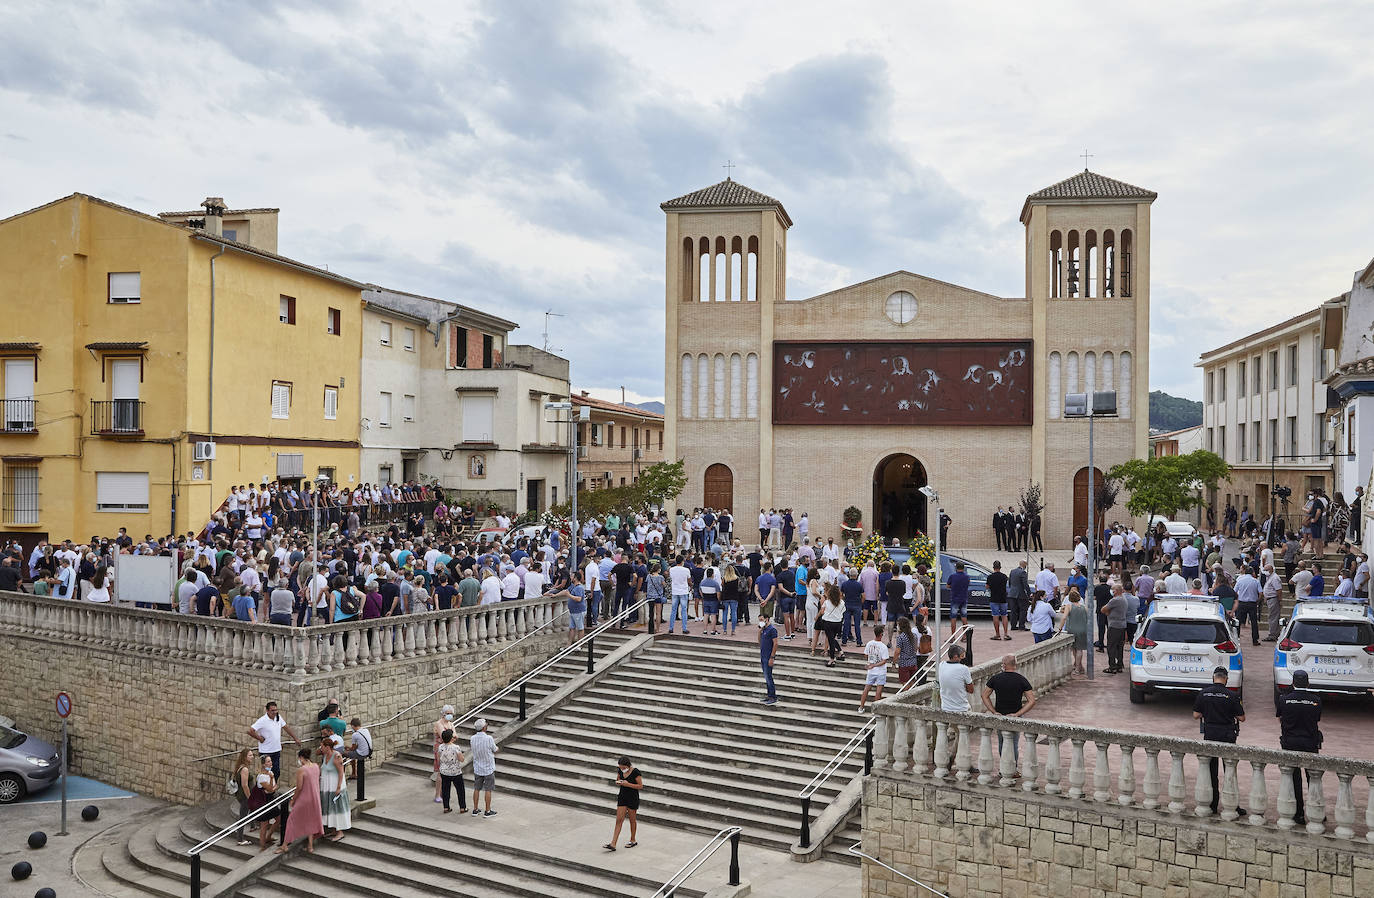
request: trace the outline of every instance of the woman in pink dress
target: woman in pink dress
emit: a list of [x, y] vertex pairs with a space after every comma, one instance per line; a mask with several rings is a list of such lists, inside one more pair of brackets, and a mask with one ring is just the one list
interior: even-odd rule
[[307, 749], [300, 749], [298, 753], [298, 766], [294, 792], [290, 804], [290, 811], [281, 845], [274, 853], [279, 854], [285, 853], [295, 841], [303, 837], [308, 837], [307, 852], [314, 854], [314, 839], [324, 834], [320, 798], [320, 769], [311, 759], [311, 752]]

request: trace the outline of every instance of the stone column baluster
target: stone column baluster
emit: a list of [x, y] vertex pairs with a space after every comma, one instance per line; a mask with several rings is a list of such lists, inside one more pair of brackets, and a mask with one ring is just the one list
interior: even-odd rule
[[1121, 752], [1121, 766], [1118, 781], [1118, 804], [1124, 807], [1134, 805], [1134, 794], [1136, 786], [1136, 781], [1134, 763], [1134, 746], [1124, 744], [1120, 745]]
[[1069, 783], [1068, 797], [1075, 799], [1081, 799], [1084, 794], [1085, 773], [1084, 740], [1080, 739], [1072, 739], [1072, 748], [1068, 779]]
[[1310, 834], [1319, 835], [1325, 832], [1326, 804], [1323, 781], [1325, 772], [1317, 770], [1309, 770], [1307, 782], [1307, 797], [1305, 809], [1307, 820], [1306, 830]]
[[894, 750], [893, 746], [895, 726], [895, 722], [892, 717], [885, 715], [876, 715], [873, 719], [873, 755], [875, 767], [891, 767], [894, 756]]
[[475, 644], [480, 646], [488, 643], [488, 622], [490, 617], [490, 613], [489, 609], [484, 609], [473, 615], [476, 627], [475, 634]]
[[344, 658], [345, 668], [357, 667], [361, 643], [365, 630], [352, 629], [342, 632], [339, 637], [344, 643]]
[[404, 648], [406, 658], [414, 658], [417, 654], [417, 626], [414, 620], [407, 620], [403, 626]]
[[1367, 788], [1368, 789], [1365, 822], [1367, 830], [1365, 838], [1368, 843], [1374, 844], [1374, 776], [1366, 776]]
[[885, 722], [890, 723], [893, 734], [892, 770], [899, 772], [904, 772], [909, 770], [910, 747], [909, 743], [910, 733], [910, 721], [904, 716], [899, 715], [894, 717], [885, 718]]
[[1194, 814], [1199, 817], [1205, 817], [1213, 814], [1210, 806], [1213, 796], [1209, 768], [1210, 758], [1198, 754], [1194, 797], [1195, 801]]
[[1278, 827], [1285, 830], [1292, 829], [1296, 824], [1294, 818], [1297, 809], [1296, 798], [1292, 780], [1293, 767], [1280, 764], [1279, 769], [1280, 774], [1278, 800], [1277, 798]]
[[987, 727], [979, 727], [979, 747], [978, 764], [979, 774], [976, 780], [982, 785], [989, 785], [994, 779], [994, 767], [995, 761], [992, 748], [992, 730]]
[[1185, 801], [1186, 791], [1183, 764], [1184, 752], [1176, 750], [1170, 750], [1171, 759], [1170, 774], [1168, 785], [1168, 794], [1170, 799], [1168, 809], [1170, 813], [1179, 814], [1185, 810]]
[[1223, 758], [1220, 763], [1221, 767], [1219, 779], [1220, 795], [1218, 796], [1220, 817], [1226, 821], [1233, 821], [1239, 818], [1239, 811], [1240, 795], [1238, 781], [1238, 760]]
[[961, 782], [966, 782], [971, 778], [972, 762], [972, 756], [970, 742], [970, 727], [966, 724], [957, 724], [957, 739], [955, 757], [955, 778]]
[[440, 654], [447, 654], [450, 650], [450, 629], [451, 617], [446, 617], [436, 621], [435, 631], [436, 641], [433, 651]]
[[378, 631], [377, 626], [370, 626], [363, 630], [359, 631], [360, 642], [359, 653], [359, 664], [371, 664], [375, 656]]
[[466, 649], [472, 644], [475, 637], [475, 625], [476, 617], [472, 614], [465, 614], [460, 616], [457, 620], [459, 638], [458, 643], [460, 649]]
[[923, 776], [929, 771], [930, 752], [928, 723], [924, 718], [918, 717], [914, 721], [914, 737], [912, 742], [911, 765], [911, 772], [916, 775]]
[[1108, 751], [1110, 743], [1102, 741], [1095, 741], [1096, 761], [1093, 777], [1094, 790], [1093, 797], [1096, 802], [1108, 802], [1111, 798], [1111, 772]]
[[[933, 758], [934, 762], [933, 778], [940, 780], [948, 778], [950, 771], [949, 767], [951, 756], [949, 741], [949, 724], [942, 722], [936, 722], [936, 734]], [[1374, 779], [1371, 779], [1371, 794], [1374, 795]]]
[[243, 632], [237, 629], [230, 629], [227, 634], [228, 643], [227, 648], [227, 655], [229, 660], [231, 660], [234, 666], [240, 667], [244, 667], [244, 636]]
[[1257, 826], [1264, 825], [1267, 806], [1267, 786], [1265, 782], [1266, 763], [1253, 760], [1249, 761], [1252, 771], [1251, 787], [1249, 801], [1247, 823]]
[[430, 654], [431, 642], [431, 620], [418, 620], [415, 627], [416, 641], [416, 655], [422, 657]]
[[1038, 771], [1036, 743], [1037, 737], [1035, 733], [1024, 733], [1022, 740], [1022, 744], [1020, 748], [1021, 762], [1022, 790], [1026, 792], [1033, 792], [1037, 786]]
[[1143, 782], [1143, 788], [1144, 798], [1142, 802], [1142, 807], [1149, 810], [1157, 809], [1160, 805], [1159, 798], [1161, 790], [1161, 783], [1158, 757], [1159, 749], [1146, 748], [1146, 767]]
[[[999, 784], [1004, 787], [1012, 787], [1017, 771], [1016, 761], [1017, 755], [1017, 750], [1012, 748], [1012, 739], [1018, 740], [1018, 745], [1022, 734], [1012, 731], [998, 730], [999, 772]], [[1026, 734], [1032, 743], [1035, 737], [1033, 734]]]
[[320, 669], [326, 673], [332, 670], [337, 666], [342, 668], [341, 664], [335, 665], [336, 645], [333, 635], [323, 635], [317, 638], [317, 647], [320, 654]]
[[1046, 781], [1045, 792], [1049, 794], [1061, 794], [1061, 770], [1062, 766], [1061, 749], [1061, 737], [1051, 734], [1048, 738], [1048, 747], [1045, 774]]
[[1352, 784], [1353, 774], [1337, 772], [1337, 776], [1339, 781], [1337, 797], [1334, 809], [1334, 818], [1336, 823], [1335, 836], [1341, 839], [1353, 839], [1355, 832], [1353, 828], [1355, 813]]
[[378, 656], [382, 662], [390, 661], [393, 654], [396, 629], [394, 626], [378, 627]]

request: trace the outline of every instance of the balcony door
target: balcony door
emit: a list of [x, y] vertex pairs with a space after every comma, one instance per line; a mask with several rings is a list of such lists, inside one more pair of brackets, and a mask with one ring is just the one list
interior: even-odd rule
[[34, 407], [35, 361], [29, 357], [24, 359], [6, 359], [4, 366], [4, 377], [5, 385], [3, 427], [5, 431], [30, 431], [34, 429]]
[[113, 359], [110, 363], [110, 385], [113, 408], [112, 422], [114, 431], [136, 431], [140, 429], [139, 414], [139, 394], [141, 370], [141, 359]]

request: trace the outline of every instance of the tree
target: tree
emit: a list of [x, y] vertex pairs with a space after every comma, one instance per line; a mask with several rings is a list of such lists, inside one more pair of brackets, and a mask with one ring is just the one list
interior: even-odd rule
[[[603, 518], [613, 512], [627, 514], [649, 511], [652, 506], [664, 506], [676, 499], [686, 487], [685, 463], [680, 460], [673, 463], [662, 462], [643, 469], [635, 483], [596, 490], [579, 490], [577, 494], [579, 518], [584, 521], [590, 517]], [[571, 502], [565, 502], [552, 509], [558, 514], [566, 517], [571, 514]]]
[[1117, 481], [1131, 494], [1125, 508], [1134, 515], [1146, 516], [1147, 520], [1158, 514], [1172, 517], [1178, 510], [1186, 510], [1202, 504], [1202, 489], [1216, 489], [1220, 480], [1229, 479], [1231, 468], [1220, 456], [1206, 450], [1196, 450], [1184, 455], [1134, 459], [1115, 466], [1108, 472], [1108, 477]]
[[1102, 534], [1107, 513], [1117, 505], [1121, 488], [1120, 482], [1108, 476], [1094, 483], [1094, 496], [1096, 534]]
[[635, 485], [639, 490], [645, 503], [658, 506], [666, 506], [678, 498], [686, 487], [685, 462], [681, 459], [675, 462], [659, 462], [642, 470]]
[[[1026, 526], [1029, 528], [1033, 519], [1042, 514], [1044, 509], [1041, 484], [1034, 482], [1028, 482], [1027, 486], [1020, 491], [1019, 498], [1019, 508], [1026, 521]], [[1028, 538], [1025, 543], [1027, 560], [1030, 556], [1030, 541]]]

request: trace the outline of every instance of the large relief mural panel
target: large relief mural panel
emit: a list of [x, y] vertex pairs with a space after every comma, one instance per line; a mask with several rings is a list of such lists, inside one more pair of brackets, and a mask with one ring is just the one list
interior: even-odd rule
[[795, 341], [774, 343], [774, 381], [773, 424], [976, 425], [1028, 425], [1032, 423], [1032, 388], [1031, 341], [930, 341], [852, 342]]

